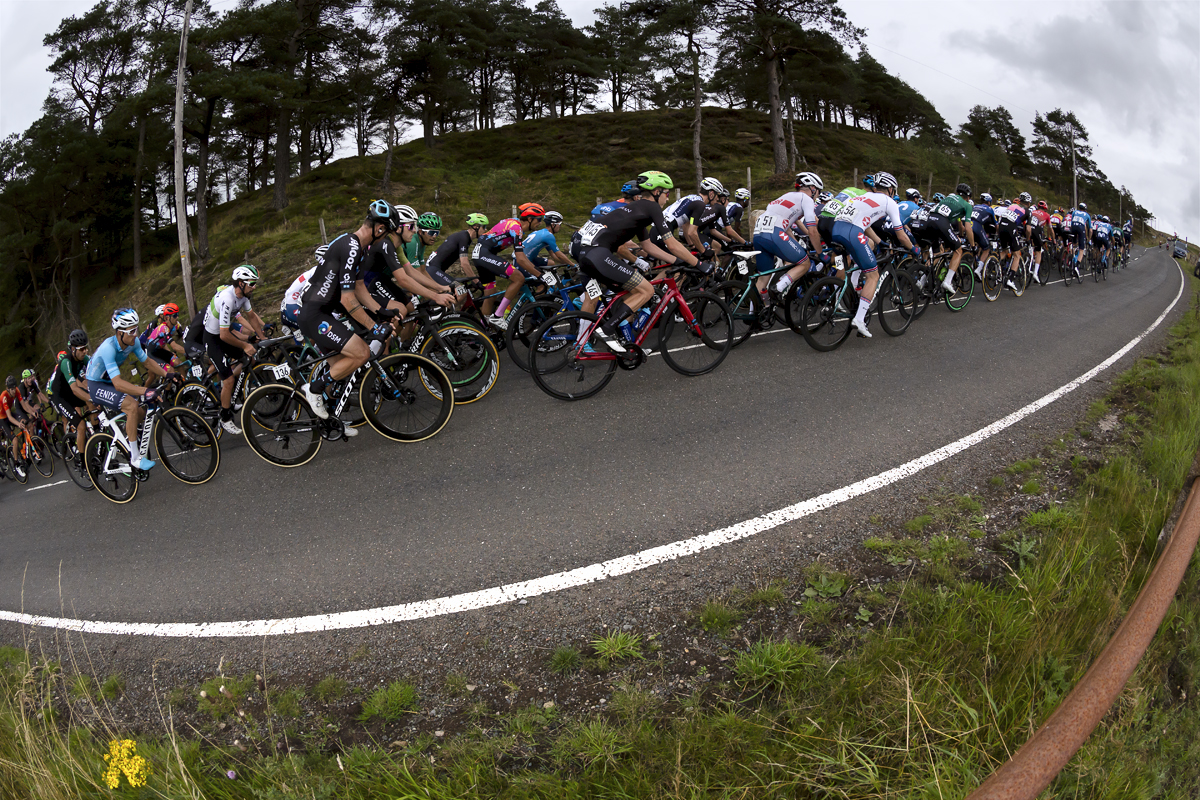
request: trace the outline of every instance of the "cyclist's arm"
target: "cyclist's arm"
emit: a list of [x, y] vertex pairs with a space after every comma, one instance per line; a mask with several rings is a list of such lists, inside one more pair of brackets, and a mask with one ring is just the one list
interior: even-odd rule
[[695, 249], [701, 251], [705, 249], [700, 240], [696, 225], [690, 221], [680, 224], [679, 231], [683, 239]]
[[802, 221], [807, 235], [811, 244], [813, 253], [820, 254], [824, 248], [816, 224], [809, 225], [807, 222]]
[[23, 396], [19, 396], [19, 401], [21, 405], [24, 409], [27, 414], [31, 415], [35, 415], [35, 410], [33, 405], [26, 401]]
[[262, 319], [253, 310], [247, 309], [243, 314], [243, 318], [249, 325], [257, 336], [264, 339], [267, 337], [264, 331], [264, 324]]
[[6, 415], [9, 422], [14, 425], [24, 428], [25, 424], [23, 421], [14, 414], [14, 406], [9, 406], [6, 411]]
[[551, 263], [566, 266], [575, 266], [568, 256], [560, 250], [557, 250], [550, 253], [548, 260]]
[[70, 384], [70, 388], [74, 396], [80, 400], [87, 402], [90, 401], [90, 395], [88, 391], [86, 379], [81, 377]]
[[397, 285], [410, 293], [433, 300], [443, 306], [453, 303], [454, 297], [446, 292], [445, 288], [430, 279], [424, 272], [416, 270], [409, 264], [398, 269], [394, 270], [392, 276]]
[[521, 249], [514, 250], [514, 261], [518, 266], [540, 278], [542, 274], [540, 269], [534, 265]]
[[960, 228], [964, 233], [968, 243], [971, 247], [975, 247], [975, 242], [973, 230], [973, 225], [967, 224], [965, 220], [960, 220], [958, 223]]
[[724, 229], [725, 234], [727, 238], [726, 241], [733, 239], [739, 243], [744, 244], [745, 240], [731, 224], [727, 224]]
[[[236, 336], [230, 327], [219, 327], [219, 336], [221, 341], [233, 347], [237, 348], [251, 356], [254, 352], [254, 348], [248, 344], [248, 342]], [[248, 318], [243, 317], [249, 326], [250, 323]]]
[[[362, 313], [366, 319], [371, 320], [370, 316], [363, 309], [373, 313], [377, 312], [383, 307], [370, 295], [365, 286], [365, 281], [361, 280], [356, 281], [352, 292], [342, 292], [342, 304], [349, 314], [362, 324], [370, 328], [374, 326], [373, 320], [364, 324], [354, 312]], [[354, 299], [348, 306], [346, 299], [348, 294]]]
[[[902, 227], [894, 229], [897, 238], [907, 250], [912, 250], [915, 246]], [[872, 233], [871, 229], [867, 229], [868, 233]]]
[[405, 269], [405, 273], [411, 281], [413, 281], [423, 288], [418, 293], [423, 296], [432, 298], [439, 294], [450, 294], [449, 289], [432, 279], [425, 270], [414, 266], [410, 264]]
[[478, 278], [479, 276], [468, 256], [464, 254], [459, 256], [459, 264], [464, 273], [470, 278]]

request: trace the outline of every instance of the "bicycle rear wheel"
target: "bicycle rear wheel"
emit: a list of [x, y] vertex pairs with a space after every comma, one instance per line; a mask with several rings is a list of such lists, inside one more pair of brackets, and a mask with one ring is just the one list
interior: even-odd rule
[[372, 364], [363, 379], [359, 396], [363, 416], [379, 434], [394, 441], [409, 442], [421, 441], [437, 434], [448, 422], [455, 405], [453, 386], [448, 376], [430, 359], [412, 353], [402, 353], [388, 356]]
[[997, 257], [991, 255], [984, 264], [982, 281], [984, 294], [989, 303], [998, 299], [1003, 285], [1003, 270]]
[[11, 477], [18, 483], [23, 485], [27, 483], [29, 474], [29, 465], [16, 456], [11, 446], [5, 449], [4, 456], [6, 461], [8, 474]]
[[32, 436], [27, 446], [30, 461], [36, 471], [44, 477], [51, 478], [54, 472], [54, 462], [52, 453], [48, 444], [39, 436]]
[[729, 281], [719, 285], [715, 291], [725, 302], [730, 312], [733, 325], [733, 346], [736, 347], [748, 339], [759, 327], [758, 319], [762, 301], [756, 288], [748, 286], [747, 281]]
[[219, 439], [223, 430], [219, 423], [221, 406], [218, 397], [206, 386], [199, 383], [185, 383], [175, 395], [174, 406], [188, 408], [198, 413], [215, 433]]
[[686, 376], [695, 376], [705, 374], [715, 369], [733, 348], [733, 323], [728, 308], [720, 297], [709, 291], [692, 291], [684, 294], [682, 298], [693, 318], [693, 323], [688, 322], [674, 300], [659, 319], [659, 345], [664, 360], [670, 368]]
[[849, 308], [846, 304], [857, 304], [858, 295], [850, 289], [847, 282], [835, 276], [826, 276], [815, 283], [804, 293], [800, 303], [800, 326], [802, 335], [811, 347], [822, 352], [832, 351], [841, 345], [850, 334], [851, 324], [856, 308]]
[[915, 317], [918, 318], [923, 314], [930, 304], [935, 290], [932, 266], [925, 262], [909, 259], [908, 272], [917, 294], [915, 298], [914, 309]]
[[[974, 271], [976, 264], [974, 255], [968, 252], [962, 258], [952, 280], [952, 284], [955, 288], [953, 292], [945, 292], [945, 301], [948, 309], [956, 313], [966, 308], [972, 298], [975, 285], [975, 275]], [[939, 283], [944, 280], [945, 272], [940, 273]]]
[[258, 388], [248, 397], [243, 408], [243, 433], [252, 450], [268, 463], [287, 468], [300, 466], [311, 461], [321, 447], [322, 439], [320, 421], [297, 389], [280, 384], [269, 384]]
[[438, 365], [452, 382], [455, 404], [468, 404], [481, 399], [489, 393], [496, 383], [499, 369], [499, 355], [491, 339], [474, 327], [461, 323], [451, 323], [439, 327], [436, 338], [432, 336], [424, 341], [419, 353]]
[[903, 335], [916, 317], [916, 304], [917, 290], [909, 274], [904, 271], [886, 268], [881, 275], [876, 291], [876, 301], [875, 305], [880, 323], [886, 333], [891, 336]]
[[509, 327], [505, 335], [505, 343], [513, 363], [523, 371], [530, 372], [528, 351], [533, 338], [539, 328], [549, 319], [562, 310], [562, 302], [557, 300], [543, 300], [523, 305], [511, 316]]
[[137, 493], [139, 482], [133, 473], [129, 452], [125, 445], [114, 440], [113, 435], [106, 433], [96, 433], [89, 438], [85, 447], [85, 461], [88, 473], [94, 486], [110, 501], [120, 504], [129, 503]]
[[577, 343], [582, 334], [587, 331], [597, 319], [597, 315], [580, 311], [566, 312], [546, 321], [536, 333], [529, 353], [532, 378], [540, 389], [555, 398], [568, 401], [583, 399], [594, 395], [606, 386], [616, 372], [618, 356], [610, 350], [602, 337], [595, 330], [585, 343]]
[[214, 431], [199, 414], [187, 408], [176, 407], [163, 410], [155, 421], [153, 436], [159, 458], [168, 472], [182, 482], [195, 485], [203, 484], [212, 478], [219, 466], [220, 458], [219, 445]]
[[64, 460], [67, 472], [71, 479], [82, 489], [86, 491], [91, 491], [95, 489], [87, 470], [86, 464], [83, 459], [76, 460], [73, 452], [72, 455]]

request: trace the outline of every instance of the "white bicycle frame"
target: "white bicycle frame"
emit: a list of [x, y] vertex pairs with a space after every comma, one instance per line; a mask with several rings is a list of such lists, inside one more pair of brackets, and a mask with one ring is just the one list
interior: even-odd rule
[[[124, 432], [122, 423], [126, 417], [125, 412], [120, 412], [110, 420], [107, 410], [101, 406], [99, 410], [100, 427], [110, 429], [114, 441], [123, 445], [132, 457], [133, 451]], [[141, 452], [148, 453], [153, 423], [158, 412], [156, 406], [147, 409], [140, 436]], [[115, 448], [110, 448], [107, 455], [101, 471], [101, 475], [125, 474], [121, 467], [113, 465]]]

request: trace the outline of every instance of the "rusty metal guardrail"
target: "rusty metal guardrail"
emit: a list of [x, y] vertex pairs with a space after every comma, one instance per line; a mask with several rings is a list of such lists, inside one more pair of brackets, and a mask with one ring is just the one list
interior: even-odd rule
[[1198, 452], [1184, 485], [1187, 499], [1169, 538], [1150, 577], [1113, 637], [1082, 679], [1049, 718], [1014, 756], [970, 795], [967, 800], [1034, 800], [1062, 770], [1107, 713], [1133, 673], [1162, 622], [1185, 574], [1200, 535], [1200, 456]]

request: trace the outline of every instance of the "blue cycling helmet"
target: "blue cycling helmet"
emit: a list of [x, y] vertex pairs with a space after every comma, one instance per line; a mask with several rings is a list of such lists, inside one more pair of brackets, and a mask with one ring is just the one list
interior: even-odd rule
[[639, 192], [639, 188], [635, 181], [627, 181], [621, 188], [621, 194], [625, 196], [629, 196]]
[[870, 188], [874, 188], [874, 175], [869, 174], [864, 176], [863, 181], [864, 185]]

